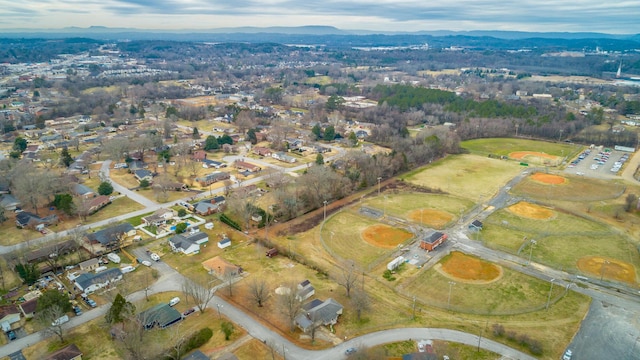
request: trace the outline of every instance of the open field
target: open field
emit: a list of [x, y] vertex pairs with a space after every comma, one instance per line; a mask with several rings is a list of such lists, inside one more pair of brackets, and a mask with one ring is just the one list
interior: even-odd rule
[[304, 82], [304, 84], [312, 84], [327, 85], [332, 83], [332, 78], [329, 76], [314, 76], [312, 77], [308, 77]]
[[322, 236], [326, 245], [337, 255], [344, 259], [353, 259], [359, 267], [366, 267], [385, 255], [389, 253], [389, 250], [372, 245], [363, 240], [362, 235], [365, 230], [370, 227], [378, 224], [375, 220], [360, 216], [352, 212], [344, 211], [335, 215], [328, 219], [322, 231]]
[[507, 138], [488, 138], [484, 139], [476, 139], [461, 142], [461, 146], [473, 153], [484, 155], [491, 154], [505, 156], [510, 156], [511, 153], [524, 152], [533, 152], [546, 154], [546, 157], [553, 156], [553, 158], [560, 157], [564, 157], [571, 158], [582, 150], [583, 146], [564, 143], [557, 143], [540, 141], [523, 139]]
[[[433, 349], [438, 358], [442, 358], [445, 354], [452, 359], [479, 360], [486, 360], [499, 359], [500, 355], [483, 349], [477, 350], [476, 346], [471, 346], [459, 343], [442, 341], [433, 341]], [[417, 343], [420, 339], [416, 339], [413, 341], [406, 341], [386, 344], [377, 346], [373, 348], [374, 354], [382, 353], [390, 360], [401, 359], [402, 355], [409, 353], [418, 352]]]
[[442, 229], [453, 222], [457, 220], [461, 212], [467, 211], [474, 205], [472, 201], [462, 198], [445, 194], [437, 194], [413, 192], [399, 192], [390, 194], [386, 191], [384, 195], [366, 200], [365, 205], [381, 210], [385, 210], [387, 214], [395, 217], [404, 218], [417, 223], [423, 223], [424, 225], [438, 229]]
[[422, 186], [440, 190], [456, 196], [476, 201], [480, 198], [487, 199], [494, 195], [503, 185], [521, 171], [522, 167], [515, 162], [500, 160], [474, 155], [467, 154], [451, 156], [433, 163], [429, 166], [421, 168], [405, 176], [406, 181]]
[[[550, 287], [549, 283], [530, 277], [509, 269], [502, 269], [502, 275], [498, 280], [479, 284], [466, 280], [474, 274], [480, 279], [496, 278], [497, 274], [496, 266], [478, 259], [474, 260], [452, 253], [441, 260], [439, 264], [442, 268], [452, 268], [446, 262], [474, 264], [468, 270], [460, 269], [456, 270], [457, 276], [465, 277], [464, 281], [459, 281], [451, 285], [451, 278], [442, 274], [435, 268], [425, 270], [405, 285], [405, 290], [422, 301], [445, 309], [449, 307], [449, 290], [451, 286], [450, 308], [463, 313], [488, 314], [496, 315], [501, 314], [517, 314], [523, 312], [530, 312], [545, 306]], [[557, 299], [563, 295], [565, 289], [555, 288], [551, 299]], [[458, 255], [461, 259], [451, 259]]]
[[619, 197], [623, 193], [625, 186], [622, 182], [607, 180], [602, 180], [580, 177], [571, 177], [565, 182], [559, 185], [555, 185], [536, 180], [532, 177], [536, 174], [524, 179], [512, 188], [511, 192], [516, 195], [537, 199], [545, 199], [564, 200], [576, 202], [603, 200]]

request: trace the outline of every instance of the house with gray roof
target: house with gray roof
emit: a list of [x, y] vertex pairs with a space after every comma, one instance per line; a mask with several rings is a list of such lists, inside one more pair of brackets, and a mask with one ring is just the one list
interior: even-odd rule
[[140, 313], [138, 317], [146, 329], [150, 329], [157, 326], [163, 329], [181, 320], [182, 318], [182, 314], [172, 307], [165, 303], [162, 303]]
[[343, 306], [331, 298], [324, 301], [316, 299], [302, 306], [302, 313], [295, 318], [295, 323], [303, 332], [307, 333], [314, 328], [322, 325], [326, 326], [336, 324], [339, 316], [343, 313]]
[[95, 196], [97, 194], [92, 189], [85, 185], [76, 183], [77, 184], [73, 184], [72, 189], [72, 191], [75, 195], [80, 196], [86, 199], [90, 198]]
[[169, 239], [169, 243], [171, 247], [174, 252], [181, 252], [185, 254], [195, 254], [199, 253], [200, 249], [200, 245], [207, 243], [209, 239], [207, 234], [203, 232], [188, 233], [179, 234], [174, 236]]
[[21, 203], [21, 202], [12, 195], [10, 194], [5, 194], [0, 197], [0, 207], [4, 208], [6, 212], [7, 211], [13, 211], [22, 204]]
[[75, 287], [86, 294], [92, 293], [102, 288], [107, 286], [112, 283], [118, 281], [122, 279], [122, 271], [118, 268], [112, 268], [102, 272], [96, 273], [87, 273], [79, 275], [74, 281]]
[[86, 241], [90, 247], [87, 249], [97, 255], [108, 252], [115, 247], [119, 246], [120, 242], [127, 237], [136, 235], [136, 229], [129, 223], [122, 223], [117, 225], [92, 233], [86, 235]]

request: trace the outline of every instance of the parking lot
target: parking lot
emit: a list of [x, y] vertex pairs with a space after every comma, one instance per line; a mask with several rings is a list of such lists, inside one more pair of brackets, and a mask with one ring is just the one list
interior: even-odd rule
[[566, 173], [575, 175], [602, 178], [612, 178], [621, 174], [624, 166], [628, 161], [632, 155], [632, 153], [615, 150], [613, 148], [596, 147], [585, 150], [581, 153], [568, 164], [565, 170]]

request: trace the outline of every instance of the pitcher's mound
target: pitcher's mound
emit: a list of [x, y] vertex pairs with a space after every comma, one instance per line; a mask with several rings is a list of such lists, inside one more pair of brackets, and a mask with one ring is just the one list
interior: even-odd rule
[[410, 212], [408, 216], [413, 221], [435, 228], [443, 228], [453, 219], [453, 215], [447, 212], [433, 209], [418, 209]]
[[507, 210], [521, 217], [538, 220], [547, 220], [552, 218], [555, 216], [555, 212], [553, 210], [534, 204], [522, 201], [507, 208]]
[[606, 258], [595, 256], [589, 256], [578, 259], [577, 266], [582, 272], [593, 274], [594, 278], [600, 278], [614, 280], [634, 284], [636, 283], [636, 273], [633, 265], [616, 259]]
[[568, 180], [565, 178], [557, 175], [542, 173], [533, 173], [535, 174], [531, 175], [531, 179], [544, 184], [557, 185], [563, 184]]
[[391, 249], [411, 238], [413, 234], [407, 231], [385, 225], [378, 224], [367, 227], [362, 233], [363, 239], [368, 243], [375, 246], [387, 249]]
[[450, 257], [444, 262], [434, 267], [438, 272], [447, 277], [460, 282], [475, 284], [487, 284], [499, 280], [503, 275], [502, 267], [465, 254], [460, 252], [452, 252]]

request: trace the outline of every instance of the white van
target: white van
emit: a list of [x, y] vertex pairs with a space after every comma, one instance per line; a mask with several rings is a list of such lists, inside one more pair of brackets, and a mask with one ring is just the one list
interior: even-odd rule
[[121, 262], [121, 258], [116, 254], [114, 253], [110, 253], [105, 256], [109, 259], [109, 260], [117, 264]]
[[179, 297], [176, 297], [172, 298], [169, 302], [169, 306], [173, 307], [174, 306], [180, 302], [180, 298]]
[[104, 271], [108, 269], [106, 266], [101, 266], [99, 267], [94, 270], [95, 273], [99, 273]]
[[125, 266], [120, 269], [122, 273], [129, 273], [134, 271], [136, 269], [133, 266], [129, 265], [130, 266]]

